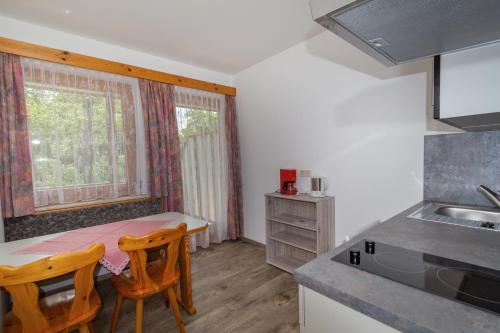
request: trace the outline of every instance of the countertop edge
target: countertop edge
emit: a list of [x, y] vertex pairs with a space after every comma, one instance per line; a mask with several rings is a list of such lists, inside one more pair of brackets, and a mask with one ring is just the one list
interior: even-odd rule
[[[449, 258], [499, 270], [500, 266], [497, 259], [500, 254], [499, 239], [500, 235], [496, 232], [421, 220], [407, 216], [430, 202], [422, 201], [383, 222], [370, 227], [343, 244], [297, 269], [294, 274], [294, 280], [298, 283], [358, 312], [403, 332], [433, 333], [452, 332], [497, 332], [496, 328], [500, 326], [500, 317], [488, 311], [443, 297], [360, 270], [330, 261], [332, 257], [365, 238], [369, 238], [386, 243]], [[393, 295], [387, 295], [380, 291], [371, 292], [370, 286], [382, 287], [383, 289], [393, 290]], [[477, 251], [471, 251], [471, 244], [477, 244]], [[438, 310], [443, 312], [438, 318], [433, 314]], [[362, 282], [361, 288], [353, 287]], [[453, 247], [456, 242], [460, 242], [457, 248]], [[408, 302], [411, 298], [418, 303]], [[447, 235], [446, 239], [441, 239], [442, 235]], [[408, 311], [404, 310], [408, 306]]]
[[404, 332], [409, 331], [417, 333], [441, 333], [421, 326], [414, 322], [402, 318], [376, 305], [358, 298], [342, 292], [334, 288], [331, 288], [327, 291], [319, 286], [321, 283], [315, 283], [303, 275], [299, 272], [294, 273], [294, 279], [297, 283], [339, 303], [387, 325], [391, 327]]
[[[440, 333], [432, 330], [400, 317], [389, 311], [372, 303], [368, 302], [332, 287], [329, 287], [321, 282], [315, 281], [301, 272], [300, 268], [295, 271], [293, 276], [295, 281], [299, 284], [312, 290], [372, 318], [398, 330], [409, 331], [419, 333]], [[349, 247], [365, 237], [365, 234], [377, 228], [380, 224], [374, 225], [353, 237], [350, 241], [344, 243], [334, 249], [323, 255], [332, 257], [338, 253]], [[413, 212], [427, 204], [426, 200], [416, 204], [383, 222], [384, 223], [405, 218]]]

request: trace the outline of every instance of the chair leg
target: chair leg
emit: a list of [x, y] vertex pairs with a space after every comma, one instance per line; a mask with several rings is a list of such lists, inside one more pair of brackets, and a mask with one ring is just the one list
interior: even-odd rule
[[168, 309], [170, 305], [169, 303], [169, 299], [167, 290], [166, 290], [163, 292], [164, 296], [164, 304], [167, 309]]
[[142, 329], [143, 313], [143, 301], [144, 300], [140, 299], [136, 301], [136, 309], [135, 328], [135, 333], [142, 333]]
[[176, 292], [174, 287], [172, 287], [167, 289], [167, 291], [169, 298], [170, 304], [176, 320], [178, 328], [180, 333], [186, 333], [184, 325], [183, 320], [183, 319], [179, 310], [179, 309], [176, 296]]
[[120, 314], [121, 307], [123, 302], [123, 297], [119, 294], [117, 294], [114, 311], [113, 314], [111, 327], [110, 332], [113, 333], [117, 330], [116, 329], [118, 322]]
[[87, 323], [87, 327], [88, 327], [90, 333], [95, 333], [95, 330], [91, 321]]
[[83, 324], [85, 325], [80, 326], [78, 330], [79, 330], [79, 333], [90, 333], [90, 332], [89, 328], [87, 324]]

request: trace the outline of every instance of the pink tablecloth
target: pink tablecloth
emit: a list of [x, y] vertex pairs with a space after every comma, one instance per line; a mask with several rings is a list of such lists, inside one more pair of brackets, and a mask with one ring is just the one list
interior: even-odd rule
[[105, 255], [99, 262], [113, 273], [119, 275], [125, 268], [130, 260], [129, 256], [118, 248], [118, 242], [119, 238], [125, 235], [139, 236], [161, 228], [169, 221], [165, 220], [144, 220], [142, 221], [123, 221], [74, 230], [65, 233], [52, 239], [47, 240], [40, 243], [17, 251], [11, 254], [45, 254], [52, 255], [65, 252], [79, 251], [88, 248], [91, 244], [98, 243], [103, 243], [105, 246]]

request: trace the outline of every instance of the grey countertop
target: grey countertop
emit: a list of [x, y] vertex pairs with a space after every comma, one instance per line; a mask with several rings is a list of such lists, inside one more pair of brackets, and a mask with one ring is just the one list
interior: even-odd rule
[[403, 332], [500, 332], [500, 316], [439, 296], [339, 263], [329, 260], [334, 256], [364, 238], [368, 238], [388, 244], [424, 252], [489, 268], [500, 270], [500, 232], [470, 228], [409, 218], [407, 216], [426, 203], [422, 202], [383, 223], [377, 225], [355, 237], [350, 241], [323, 255], [296, 270], [294, 277], [298, 283]]

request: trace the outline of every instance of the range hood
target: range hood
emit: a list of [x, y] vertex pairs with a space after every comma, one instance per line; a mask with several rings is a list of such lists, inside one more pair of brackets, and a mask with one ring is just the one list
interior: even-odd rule
[[500, 40], [500, 0], [360, 0], [356, 1], [348, 0], [311, 0], [311, 9], [314, 20], [320, 24], [386, 65], [391, 66], [421, 58], [442, 54], [489, 43]]

